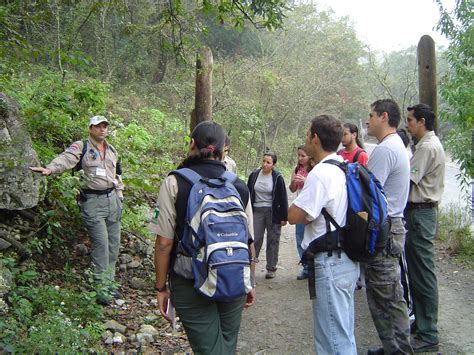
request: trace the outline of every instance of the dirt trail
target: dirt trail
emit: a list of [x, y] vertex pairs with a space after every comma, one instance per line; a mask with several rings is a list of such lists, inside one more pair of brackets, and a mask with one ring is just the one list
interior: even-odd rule
[[[279, 268], [275, 279], [265, 280], [265, 249], [262, 250], [256, 274], [257, 284], [257, 302], [252, 308], [244, 312], [237, 351], [241, 354], [305, 354], [314, 353], [312, 330], [312, 310], [307, 287], [307, 281], [297, 281], [296, 277], [299, 268], [297, 264], [298, 260], [294, 238], [294, 226], [283, 227], [280, 249]], [[440, 298], [439, 325], [442, 354], [474, 354], [474, 334], [472, 330], [474, 325], [474, 289], [472, 285], [474, 271], [462, 269], [450, 263], [440, 250], [437, 257]], [[364, 289], [356, 292], [355, 320], [356, 324], [356, 341], [359, 354], [365, 354], [368, 347], [378, 347], [380, 343], [371, 319], [367, 305]]]

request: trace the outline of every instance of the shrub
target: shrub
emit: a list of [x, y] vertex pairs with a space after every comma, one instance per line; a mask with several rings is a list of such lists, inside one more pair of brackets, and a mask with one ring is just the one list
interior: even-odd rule
[[456, 205], [449, 205], [448, 207], [440, 209], [439, 220], [439, 239], [445, 243], [449, 252], [458, 257], [463, 262], [464, 262], [470, 266], [474, 266], [473, 255], [474, 257], [474, 240], [471, 229], [471, 217], [469, 213], [469, 209], [463, 209], [462, 206]]

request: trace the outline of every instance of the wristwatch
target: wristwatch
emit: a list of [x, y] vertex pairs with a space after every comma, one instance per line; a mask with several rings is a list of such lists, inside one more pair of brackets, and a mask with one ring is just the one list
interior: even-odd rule
[[165, 284], [164, 286], [160, 288], [156, 286], [155, 285], [155, 290], [158, 292], [163, 292], [167, 290], [167, 285]]
[[257, 263], [259, 262], [259, 259], [256, 257], [251, 257], [250, 260], [250, 262]]

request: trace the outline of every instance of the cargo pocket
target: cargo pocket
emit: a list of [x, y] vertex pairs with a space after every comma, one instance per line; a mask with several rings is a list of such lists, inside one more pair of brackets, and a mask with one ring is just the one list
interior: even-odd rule
[[390, 234], [389, 249], [387, 250], [388, 254], [393, 256], [397, 256], [401, 255], [404, 249], [405, 241], [406, 230], [402, 219], [393, 221], [390, 230]]
[[366, 275], [367, 277], [366, 281], [368, 285], [379, 286], [388, 286], [393, 284], [398, 281], [399, 270], [398, 263], [394, 261], [394, 257], [383, 257], [372, 260], [366, 264]]

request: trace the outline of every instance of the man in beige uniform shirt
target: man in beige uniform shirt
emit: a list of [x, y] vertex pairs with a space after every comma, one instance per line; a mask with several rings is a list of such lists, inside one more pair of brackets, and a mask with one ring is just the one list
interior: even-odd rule
[[[88, 141], [76, 141], [65, 151], [45, 167], [30, 167], [31, 170], [47, 176], [53, 173], [58, 174], [74, 168], [81, 160], [81, 167], [84, 173], [84, 187], [81, 191], [80, 205], [81, 213], [91, 239], [91, 257], [94, 276], [99, 291], [106, 291], [99, 292], [98, 303], [107, 304], [111, 301], [111, 294], [116, 294], [116, 289], [113, 283], [115, 272], [115, 265], [119, 254], [123, 190], [124, 186], [121, 177], [121, 171], [117, 152], [105, 139], [108, 132], [108, 120], [102, 116], [95, 116], [90, 119]], [[84, 143], [86, 144], [84, 156]]]
[[231, 172], [235, 174], [237, 174], [237, 170], [236, 163], [228, 154], [228, 153], [230, 149], [230, 137], [226, 135], [226, 139], [224, 147], [224, 157], [223, 161], [226, 167], [226, 170]]
[[438, 314], [438, 292], [437, 279], [435, 271], [433, 241], [435, 237], [438, 217], [438, 207], [444, 189], [445, 159], [444, 151], [441, 143], [434, 131], [435, 116], [430, 106], [423, 104], [419, 104], [408, 108], [408, 113], [406, 127], [408, 131], [417, 142], [413, 155], [410, 161], [410, 191], [405, 214], [407, 225], [407, 232], [405, 248], [411, 292], [414, 301], [415, 321], [412, 330], [415, 334], [412, 344], [414, 352], [429, 352], [438, 351], [439, 343], [437, 326]]

